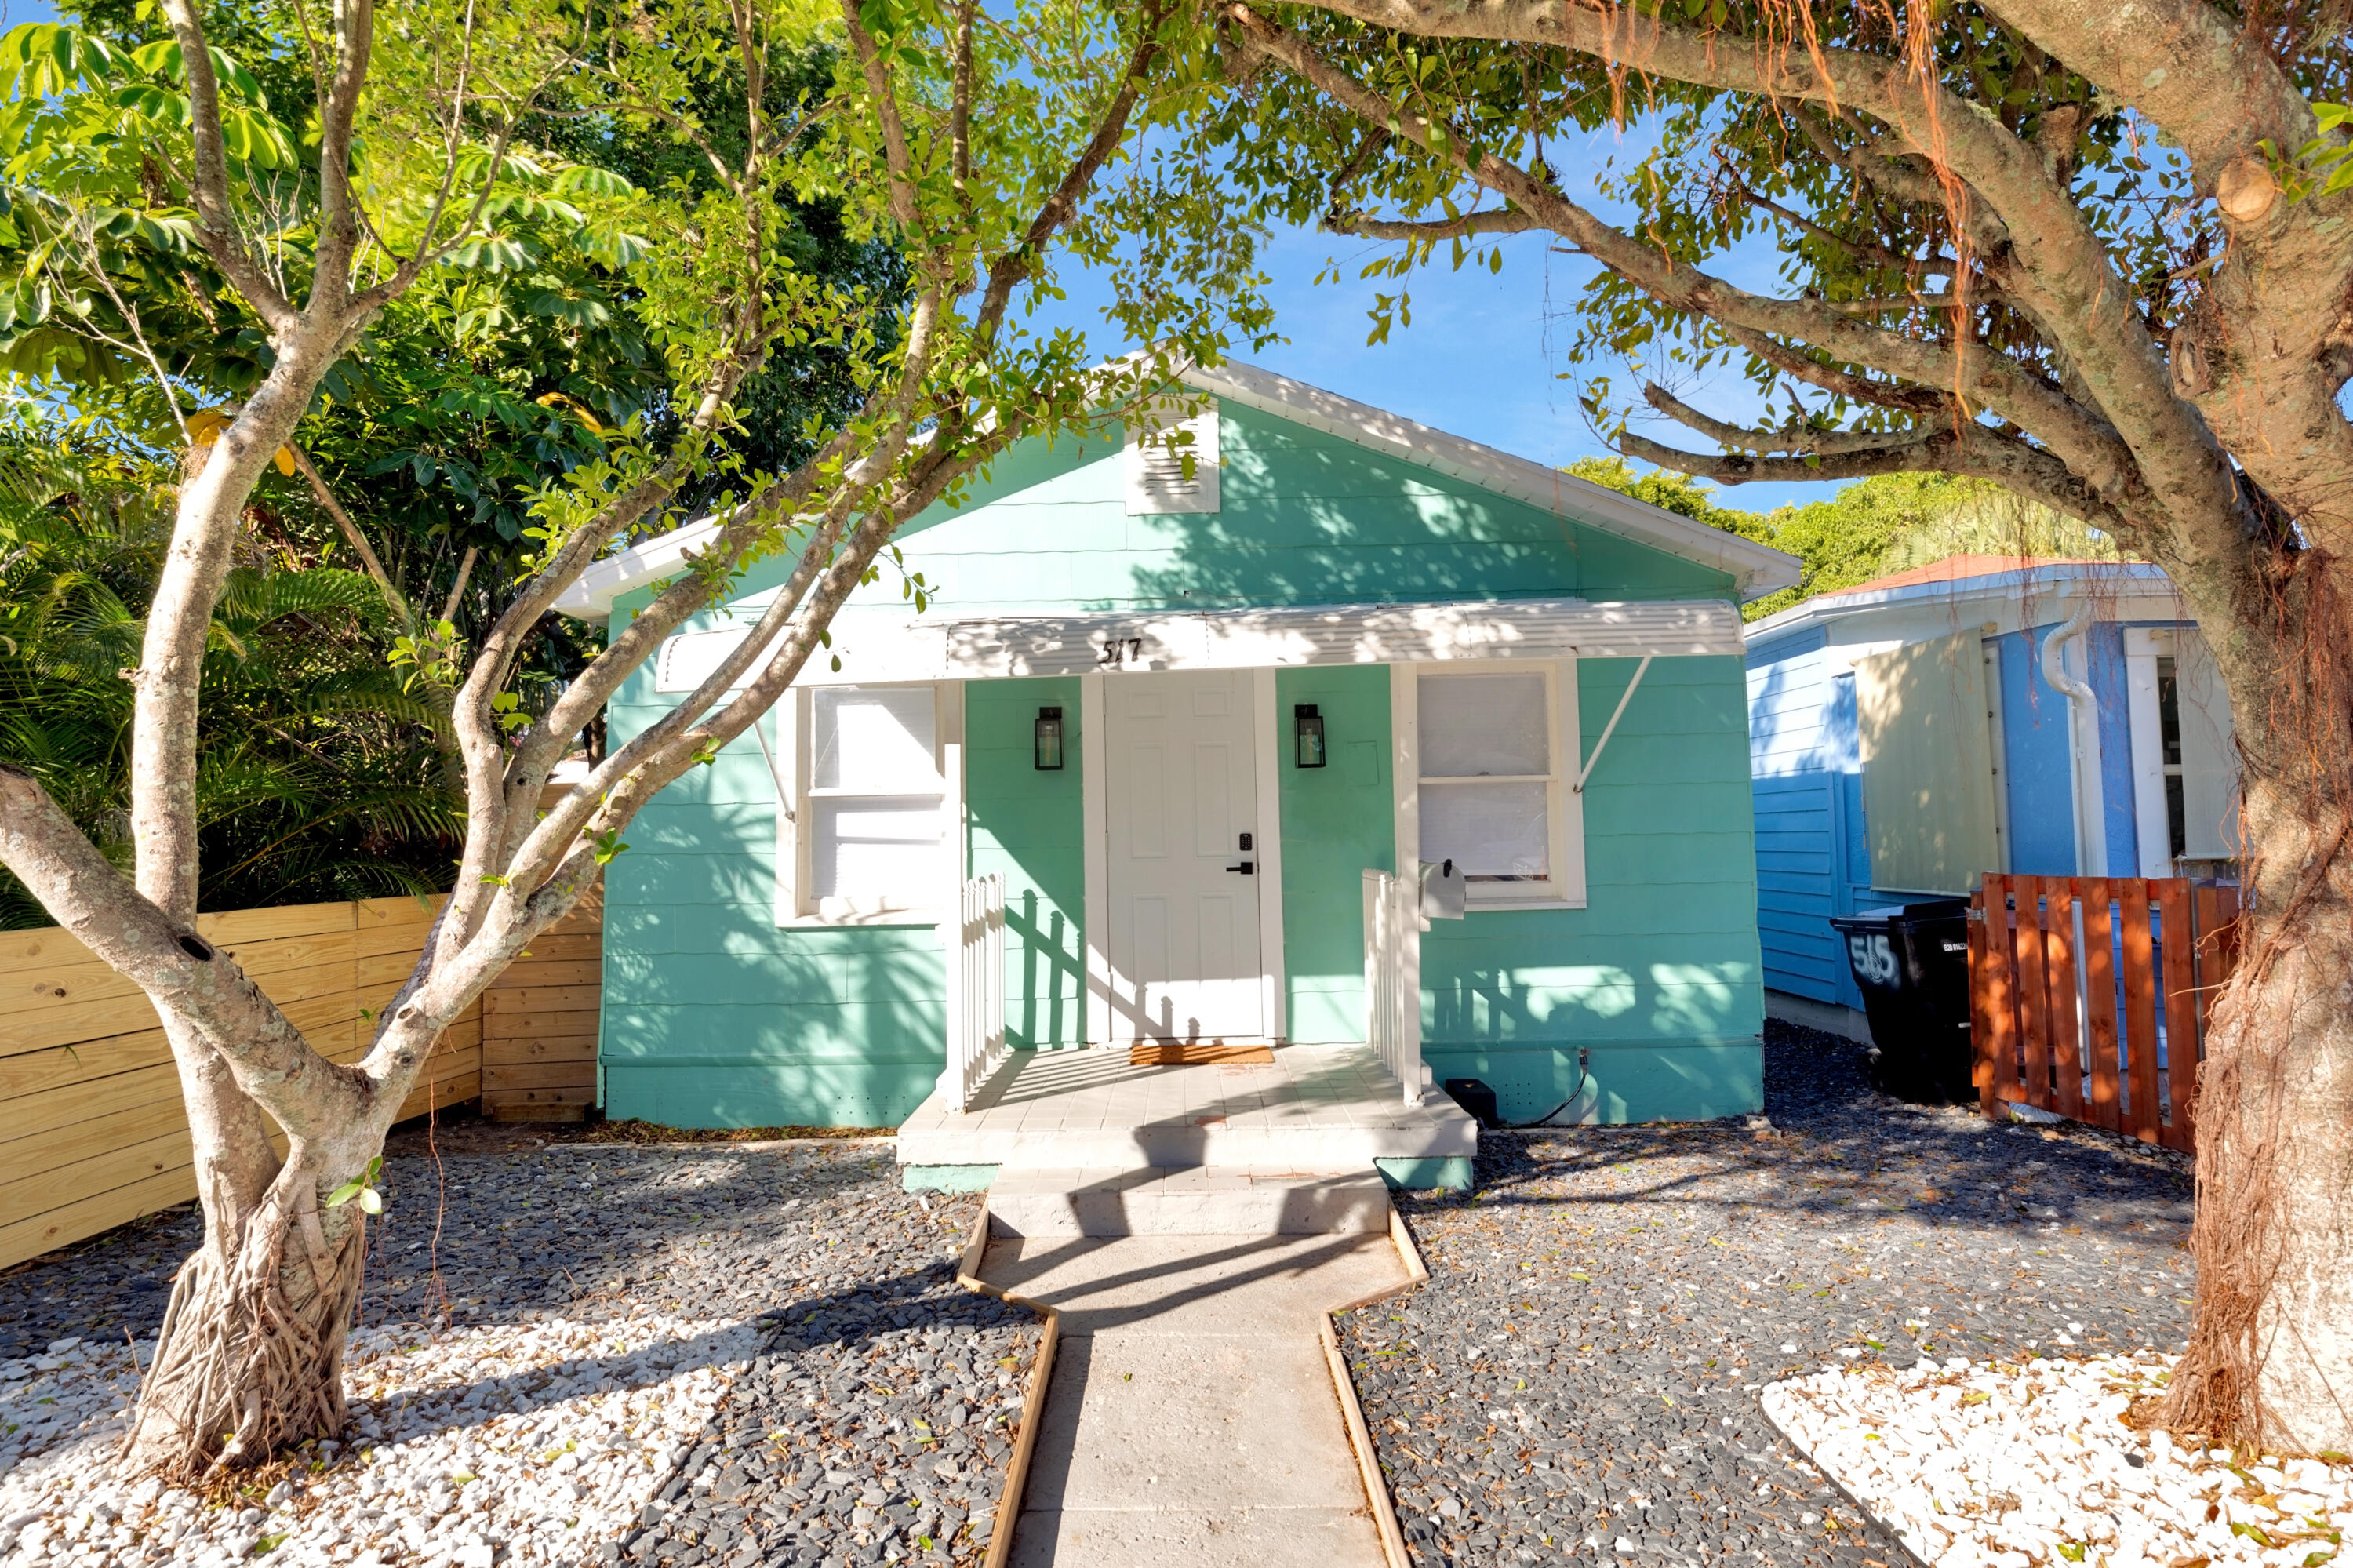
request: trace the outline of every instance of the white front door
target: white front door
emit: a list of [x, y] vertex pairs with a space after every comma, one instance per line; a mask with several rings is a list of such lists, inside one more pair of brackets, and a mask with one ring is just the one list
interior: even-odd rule
[[1107, 675], [1105, 684], [1108, 955], [1113, 972], [1110, 1039], [1204, 1040], [1266, 1035], [1261, 944], [1251, 673], [1244, 670]]

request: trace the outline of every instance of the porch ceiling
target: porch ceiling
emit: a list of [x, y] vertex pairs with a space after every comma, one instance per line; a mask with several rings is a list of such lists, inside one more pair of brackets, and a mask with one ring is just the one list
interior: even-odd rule
[[[1744, 652], [1741, 618], [1731, 603], [1715, 600], [1595, 601], [1551, 599], [1452, 603], [1374, 603], [1196, 611], [1132, 610], [1045, 618], [1004, 617], [953, 621], [914, 617], [865, 617], [835, 627], [837, 639], [858, 643], [858, 657], [838, 673], [814, 660], [801, 676], [804, 684], [1071, 675], [1113, 671], [1229, 669], [1537, 658], [1738, 655]], [[661, 649], [656, 679], [659, 692], [691, 691], [751, 634], [736, 625], [674, 636]], [[768, 596], [754, 595], [735, 606], [737, 613], [755, 618]]]

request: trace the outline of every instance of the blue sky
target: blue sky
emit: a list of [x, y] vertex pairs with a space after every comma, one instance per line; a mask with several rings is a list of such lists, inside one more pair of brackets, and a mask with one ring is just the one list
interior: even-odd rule
[[[1594, 265], [1554, 251], [1558, 237], [1537, 233], [1504, 238], [1504, 268], [1492, 274], [1483, 264], [1451, 270], [1446, 254], [1411, 276], [1412, 325], [1393, 329], [1385, 344], [1366, 344], [1373, 295], [1398, 290], [1398, 279], [1358, 279], [1363, 264], [1396, 248], [1314, 230], [1278, 229], [1261, 258], [1284, 343], [1241, 356], [1262, 367], [1552, 466], [1609, 453], [1577, 403], [1579, 383], [1594, 369], [1608, 376], [1620, 396], [1639, 384], [1638, 368], [1616, 363], [1580, 367], [1567, 358], [1576, 326], [1569, 318]], [[1621, 169], [1645, 151], [1647, 128], [1638, 123], [1621, 136], [1608, 128], [1578, 143], [1548, 145], [1563, 185], [1599, 216], [1624, 220], [1623, 207], [1591, 187], [1613, 155]], [[1687, 401], [1722, 418], [1745, 422], [1757, 413], [1757, 399], [1734, 374], [1719, 369], [1709, 381], [1658, 376]], [[1828, 497], [1836, 486], [1814, 482], [1717, 486], [1721, 503], [1755, 511]], [[1070, 297], [1055, 315], [1108, 346], [1100, 315], [1104, 291], [1099, 280], [1064, 275]], [[1759, 292], [1778, 289], [1770, 243], [1750, 243], [1711, 270]], [[1688, 432], [1656, 420], [1641, 428], [1655, 440], [1683, 446]], [[1314, 282], [1336, 260], [1340, 281]]]

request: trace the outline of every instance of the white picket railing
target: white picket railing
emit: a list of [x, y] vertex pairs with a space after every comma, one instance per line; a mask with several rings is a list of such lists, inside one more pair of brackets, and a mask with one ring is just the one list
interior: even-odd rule
[[1006, 906], [1003, 877], [992, 874], [961, 883], [955, 939], [946, 952], [948, 979], [946, 1065], [938, 1085], [951, 1110], [963, 1114], [999, 1062], [1006, 1048], [1005, 954]]
[[1362, 873], [1366, 963], [1366, 1040], [1400, 1085], [1406, 1105], [1419, 1104], [1431, 1080], [1420, 1054], [1419, 934], [1429, 927], [1421, 914], [1419, 883], [1369, 868]]

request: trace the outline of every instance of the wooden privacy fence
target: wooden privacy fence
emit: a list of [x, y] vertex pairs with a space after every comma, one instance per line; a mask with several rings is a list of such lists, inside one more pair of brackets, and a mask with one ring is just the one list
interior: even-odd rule
[[2004, 1102], [2023, 1104], [2182, 1150], [2193, 1148], [2195, 1082], [2211, 1001], [2236, 959], [2237, 889], [2228, 885], [2183, 879], [2049, 877], [1987, 874], [1970, 912], [1971, 1032], [1980, 1103], [1989, 1115], [2000, 1115]]
[[[143, 995], [62, 929], [0, 932], [0, 1267], [34, 1256], [195, 1196], [191, 1147], [176, 1071], [153, 1010]], [[527, 1117], [533, 1105], [583, 1107], [594, 1098], [597, 911], [591, 907], [533, 945], [531, 958], [511, 969], [496, 989], [443, 1033], [401, 1118], [484, 1097], [494, 1072], [519, 1079], [500, 1091]], [[198, 917], [198, 931], [229, 953], [324, 1056], [342, 1063], [358, 1059], [371, 1033], [365, 1015], [384, 1007], [413, 966], [438, 901], [399, 897], [220, 913]], [[485, 1049], [486, 1018], [498, 1019], [496, 1043]], [[585, 1027], [578, 1003], [582, 975], [588, 977]], [[532, 1035], [543, 1022], [567, 1033]]]
[[480, 1104], [483, 1113], [506, 1121], [581, 1120], [597, 1098], [596, 1060], [600, 1014], [602, 885], [598, 885], [558, 926], [532, 942], [530, 948], [494, 982], [482, 999], [482, 1066]]

